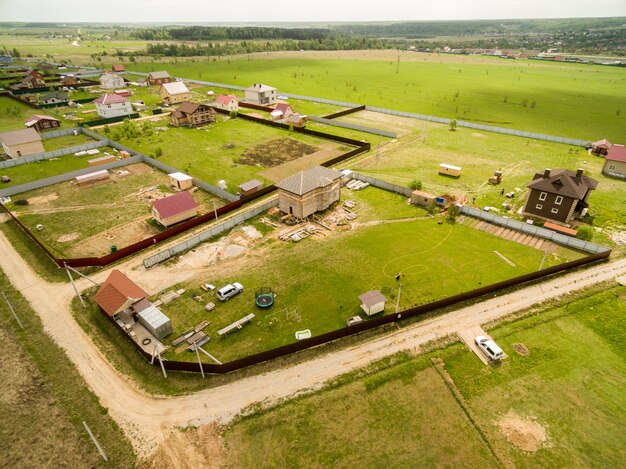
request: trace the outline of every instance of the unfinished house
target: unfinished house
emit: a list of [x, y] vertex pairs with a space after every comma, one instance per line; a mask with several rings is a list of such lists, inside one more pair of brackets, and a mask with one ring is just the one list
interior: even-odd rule
[[107, 73], [109, 72], [103, 74], [100, 78], [100, 87], [107, 89], [117, 89], [125, 87], [125, 81], [123, 77], [114, 73]]
[[177, 109], [170, 114], [170, 123], [175, 126], [199, 126], [214, 122], [216, 119], [216, 111], [209, 106], [202, 104], [193, 103], [186, 101], [179, 105]]
[[38, 132], [32, 128], [25, 129], [0, 133], [0, 142], [6, 154], [11, 158], [17, 158], [45, 152], [42, 142], [42, 138]]
[[530, 190], [529, 196], [522, 213], [527, 216], [533, 216], [538, 218], [563, 224], [568, 224], [574, 219], [585, 215], [588, 208], [588, 198], [592, 191], [596, 189], [599, 182], [584, 174], [584, 170], [579, 168], [576, 173], [566, 169], [546, 170], [542, 173], [536, 173], [532, 182], [527, 185]]
[[261, 84], [255, 84], [245, 90], [245, 100], [250, 103], [267, 106], [275, 103], [277, 98], [277, 92], [276, 88], [271, 87], [267, 85]]
[[175, 224], [197, 216], [197, 204], [189, 192], [183, 191], [173, 195], [153, 201], [151, 209], [154, 218], [158, 223], [167, 228]]
[[159, 89], [159, 93], [164, 104], [170, 105], [173, 104], [181, 103], [188, 100], [190, 91], [183, 82], [171, 82], [169, 83], [163, 83]]
[[341, 173], [321, 166], [316, 166], [285, 179], [276, 184], [279, 196], [279, 209], [285, 213], [300, 219], [306, 218], [316, 212], [324, 210], [340, 199], [341, 179]]

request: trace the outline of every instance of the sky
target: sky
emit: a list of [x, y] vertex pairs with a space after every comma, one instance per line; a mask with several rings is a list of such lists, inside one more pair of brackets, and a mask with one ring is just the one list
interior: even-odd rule
[[0, 21], [55, 22], [99, 22], [128, 23], [151, 22], [172, 23], [177, 22], [200, 23], [235, 22], [328, 22], [361, 21], [398, 21], [484, 19], [547, 18], [594, 17], [626, 16], [626, 0], [414, 0], [205, 0], [0, 0]]

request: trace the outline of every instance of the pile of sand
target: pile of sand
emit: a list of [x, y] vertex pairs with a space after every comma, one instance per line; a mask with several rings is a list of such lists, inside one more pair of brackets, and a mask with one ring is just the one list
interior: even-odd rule
[[532, 420], [523, 418], [512, 412], [509, 412], [497, 422], [501, 432], [510, 443], [520, 450], [533, 453], [540, 449], [547, 442], [547, 435], [543, 426]]

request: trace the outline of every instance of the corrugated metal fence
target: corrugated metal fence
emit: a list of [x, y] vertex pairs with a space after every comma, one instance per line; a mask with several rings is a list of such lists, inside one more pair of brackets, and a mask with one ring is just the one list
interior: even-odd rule
[[76, 146], [68, 147], [43, 153], [26, 156], [0, 162], [0, 169], [4, 169], [38, 161], [43, 161], [48, 159], [67, 155], [82, 151], [94, 149], [109, 145], [109, 140], [102, 140], [100, 141], [92, 142]]
[[478, 218], [500, 226], [506, 227], [529, 234], [540, 237], [571, 248], [591, 253], [603, 253], [612, 250], [608, 247], [581, 240], [540, 227], [513, 220], [471, 207], [461, 206], [459, 211], [463, 214]]
[[396, 138], [398, 133], [385, 130], [349, 123], [325, 118], [314, 116], [309, 116], [309, 120], [320, 123], [328, 125], [337, 127], [350, 129], [373, 134], [383, 136], [390, 138]]
[[389, 191], [397, 193], [405, 196], [410, 197], [413, 191], [409, 188], [390, 183], [386, 181], [369, 176], [358, 173], [353, 172], [350, 176], [354, 179], [369, 183], [373, 186]]
[[59, 183], [73, 179], [78, 176], [102, 170], [106, 170], [141, 162], [144, 160], [139, 156], [123, 159], [108, 163], [99, 165], [96, 167], [89, 167], [66, 173], [15, 186], [0, 190], [0, 197], [7, 197]]
[[[589, 146], [590, 140], [577, 139], [516, 130], [494, 126], [483, 125], [461, 120], [457, 120], [457, 126], [498, 133], [554, 142], [578, 146]], [[452, 119], [422, 114], [401, 111], [366, 105], [365, 109], [369, 111], [423, 120], [445, 124], [449, 124]], [[342, 107], [355, 108], [361, 107], [364, 105], [335, 100], [281, 92], [282, 95], [295, 99], [334, 105]], [[236, 90], [245, 90], [245, 87], [205, 81], [180, 78], [187, 82]], [[132, 72], [126, 72], [128, 73], [146, 77], [148, 73]]]
[[143, 264], [146, 269], [165, 261], [190, 249], [258, 215], [264, 212], [270, 208], [278, 205], [278, 199], [275, 198], [262, 204], [214, 226], [211, 228], [183, 242], [149, 257], [143, 260]]

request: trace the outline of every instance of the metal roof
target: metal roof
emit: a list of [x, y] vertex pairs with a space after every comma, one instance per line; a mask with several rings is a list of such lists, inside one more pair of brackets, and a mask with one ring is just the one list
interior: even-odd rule
[[148, 294], [133, 282], [119, 270], [115, 269], [111, 273], [103, 285], [99, 290], [94, 297], [94, 301], [111, 317], [116, 313], [124, 306], [129, 306], [140, 299], [148, 296]]
[[386, 297], [378, 290], [374, 290], [365, 293], [359, 296], [359, 299], [365, 307], [369, 308], [379, 303], [387, 301]]
[[197, 204], [191, 195], [187, 191], [183, 191], [171, 196], [156, 200], [153, 202], [153, 206], [162, 218], [168, 218], [174, 215], [176, 215], [197, 207]]
[[159, 309], [155, 306], [151, 304], [150, 306], [136, 314], [140, 317], [155, 330], [164, 325], [170, 322], [170, 319]]
[[594, 190], [599, 182], [584, 174], [579, 177], [575, 173], [570, 170], [564, 169], [557, 169], [555, 170], [547, 170], [543, 173], [536, 173], [532, 182], [527, 185], [528, 188], [545, 192], [578, 199], [583, 199], [589, 189]]
[[256, 179], [255, 179], [245, 182], [239, 186], [239, 189], [243, 191], [247, 191], [261, 186], [264, 184], [262, 182]]
[[181, 172], [174, 172], [176, 173], [172, 173], [168, 174], [168, 176], [178, 181], [185, 181], [193, 179], [194, 178]]
[[112, 93], [114, 94], [105, 94], [101, 96], [97, 99], [96, 98], [95, 103], [99, 104], [103, 104], [110, 105], [108, 104], [118, 103], [129, 102], [129, 98], [116, 94]]
[[[169, 83], [164, 83], [161, 85], [166, 91], [170, 95], [189, 93], [189, 89], [185, 85], [183, 82], [171, 82]], [[183, 110], [179, 108], [181, 111]]]
[[0, 133], [0, 141], [7, 146], [17, 145], [27, 143], [29, 143], [42, 140], [41, 136], [34, 128], [23, 129]]
[[296, 174], [281, 181], [276, 184], [278, 188], [297, 195], [303, 195], [316, 189], [325, 187], [332, 184], [334, 180], [338, 179], [342, 177], [341, 173], [325, 167], [320, 166], [316, 166]]
[[246, 91], [264, 92], [269, 91], [276, 91], [276, 88], [274, 88], [264, 84], [255, 84], [246, 89]]
[[623, 162], [626, 162], [626, 146], [616, 144], [611, 146], [606, 157], [607, 160]]
[[152, 79], [171, 78], [171, 77], [168, 72], [164, 71], [159, 71], [155, 72], [151, 72], [149, 75]]

